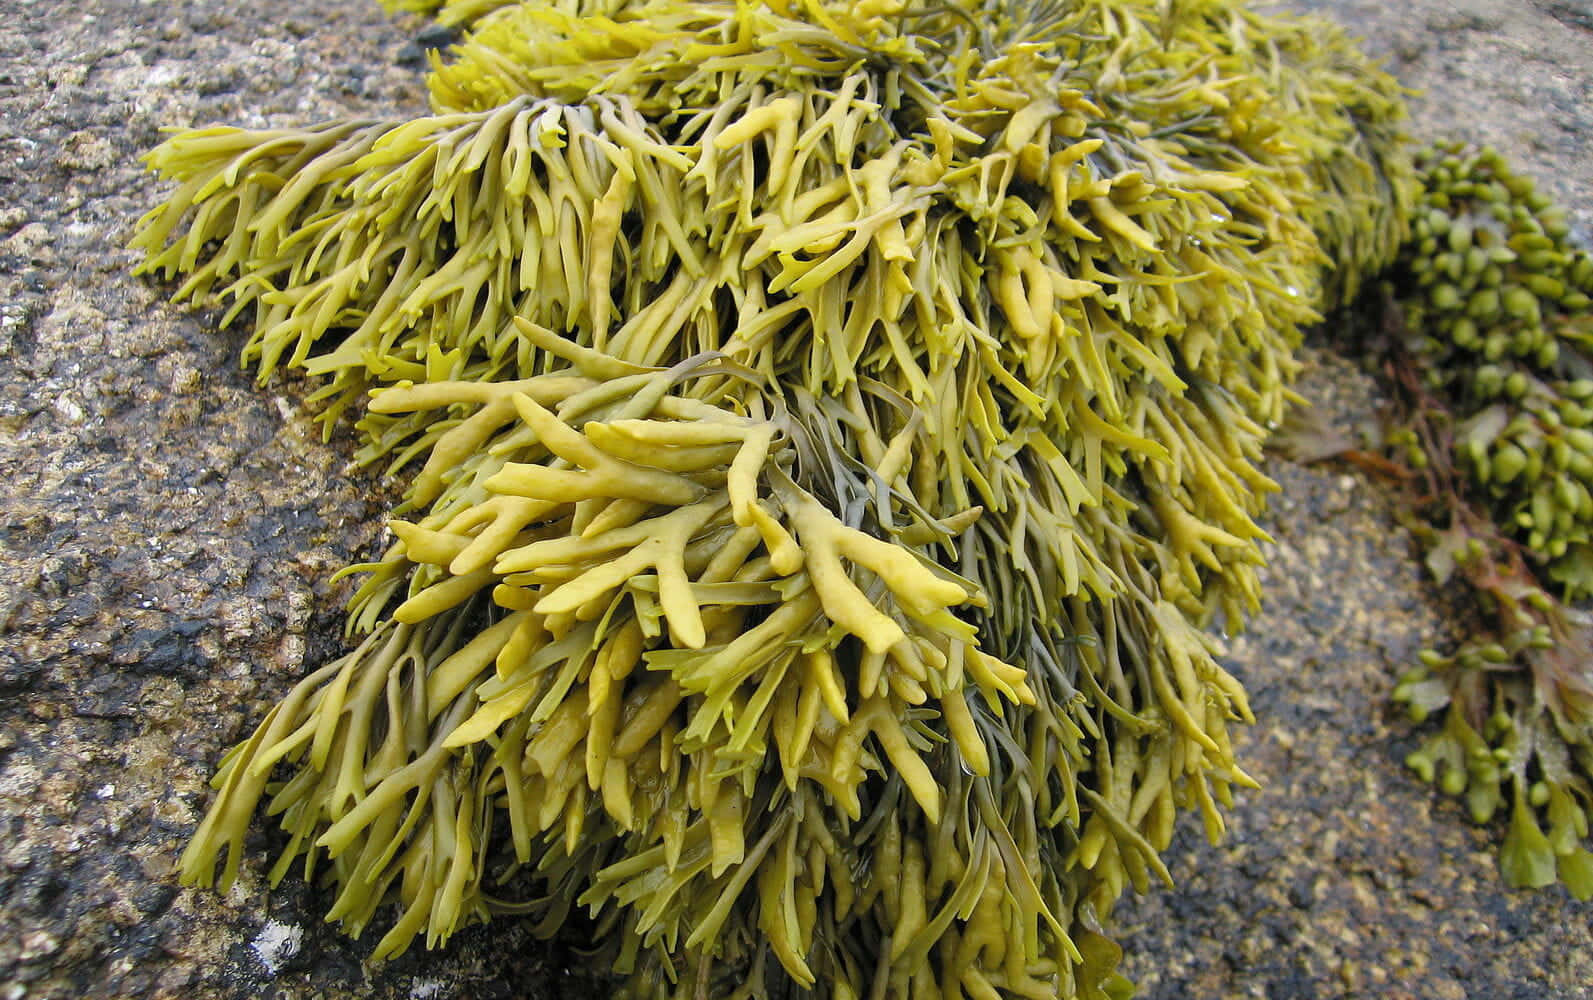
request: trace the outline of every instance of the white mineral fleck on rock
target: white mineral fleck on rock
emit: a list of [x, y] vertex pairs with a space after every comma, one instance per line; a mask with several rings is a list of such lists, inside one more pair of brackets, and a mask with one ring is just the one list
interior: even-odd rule
[[251, 947], [268, 973], [275, 974], [282, 965], [297, 954], [302, 944], [304, 932], [301, 927], [272, 920], [267, 922], [251, 943]]

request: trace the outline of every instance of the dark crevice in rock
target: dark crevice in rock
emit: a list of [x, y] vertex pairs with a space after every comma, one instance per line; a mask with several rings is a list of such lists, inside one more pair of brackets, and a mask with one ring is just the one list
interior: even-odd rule
[[1543, 10], [1556, 20], [1569, 26], [1593, 31], [1593, 0], [1533, 0], [1535, 6]]

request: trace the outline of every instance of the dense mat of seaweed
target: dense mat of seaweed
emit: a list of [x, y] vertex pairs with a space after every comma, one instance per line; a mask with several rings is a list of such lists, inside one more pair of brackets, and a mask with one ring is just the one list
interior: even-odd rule
[[1258, 15], [1237, 2], [763, 3], [448, 3], [440, 16], [470, 31], [432, 70], [430, 114], [276, 130], [204, 129], [177, 134], [149, 156], [175, 190], [137, 229], [145, 270], [254, 329], [244, 356], [265, 377], [290, 368], [322, 378], [327, 419], [354, 418], [364, 459], [404, 482], [392, 547], [365, 574], [348, 619], [361, 645], [304, 680], [221, 765], [218, 797], [182, 862], [188, 882], [232, 881], [252, 816], [263, 803], [290, 838], [272, 877], [296, 867], [333, 888], [332, 918], [354, 934], [380, 924], [379, 956], [509, 913], [554, 934], [580, 906], [633, 996], [1003, 997], [1120, 995], [1106, 919], [1121, 892], [1157, 879], [1178, 812], [1194, 809], [1215, 838], [1233, 787], [1251, 784], [1230, 749], [1229, 723], [1250, 718], [1243, 691], [1216, 661], [1207, 623], [1237, 628], [1256, 603], [1262, 443], [1289, 405], [1299, 331], [1395, 258], [1416, 194], [1396, 86], [1325, 24]]

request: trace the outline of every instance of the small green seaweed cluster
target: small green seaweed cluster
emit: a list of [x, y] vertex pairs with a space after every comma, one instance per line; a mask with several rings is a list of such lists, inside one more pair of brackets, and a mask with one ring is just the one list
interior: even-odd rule
[[217, 798], [182, 862], [186, 882], [232, 882], [252, 815], [263, 802], [290, 838], [272, 878], [299, 864], [335, 894], [330, 916], [356, 935], [397, 904], [378, 956], [500, 914], [526, 915], [551, 934], [581, 905], [634, 996], [1100, 997], [1122, 992], [1104, 922], [1120, 893], [1158, 876], [1179, 810], [1197, 810], [1215, 838], [1233, 786], [1251, 784], [1229, 746], [1228, 724], [1250, 713], [1201, 626], [1219, 616], [1234, 628], [1256, 604], [1262, 441], [1288, 405], [1298, 328], [1387, 264], [1404, 236], [1414, 176], [1400, 149], [1397, 88], [1324, 25], [1259, 16], [1233, 0], [903, 4], [893, 0], [450, 3], [443, 15], [473, 30], [431, 73], [431, 114], [275, 130], [202, 129], [173, 136], [149, 160], [177, 188], [137, 229], [146, 271], [181, 281], [175, 296], [253, 323], [245, 356], [264, 377], [292, 368], [323, 378], [328, 420], [353, 409], [364, 461], [408, 473], [390, 550], [370, 565], [348, 615], [360, 647], [306, 677], [221, 765]]
[[1458, 400], [1462, 422], [1455, 427], [1456, 449], [1464, 468], [1488, 494], [1494, 518], [1541, 559], [1548, 575], [1570, 600], [1593, 594], [1593, 429], [1593, 366], [1586, 352], [1593, 340], [1593, 256], [1568, 244], [1565, 215], [1525, 177], [1510, 171], [1496, 151], [1446, 146], [1429, 152], [1420, 164], [1426, 184], [1405, 269], [1420, 294], [1405, 300], [1406, 323], [1425, 338], [1418, 348], [1429, 388]]
[[1396, 442], [1427, 484], [1423, 532], [1430, 544], [1429, 565], [1441, 581], [1457, 576], [1471, 586], [1492, 618], [1492, 630], [1447, 655], [1430, 650], [1394, 692], [1418, 723], [1441, 710], [1443, 728], [1407, 759], [1412, 768], [1450, 794], [1464, 796], [1472, 817], [1484, 823], [1509, 803], [1511, 820], [1501, 856], [1503, 874], [1510, 885], [1540, 887], [1561, 879], [1578, 898], [1593, 898], [1593, 855], [1585, 849], [1593, 784], [1593, 621], [1545, 589], [1549, 580], [1567, 602], [1593, 594], [1593, 306], [1593, 256], [1568, 244], [1564, 214], [1491, 150], [1445, 145], [1418, 156], [1424, 198], [1395, 278], [1415, 367], [1423, 374], [1414, 423]]

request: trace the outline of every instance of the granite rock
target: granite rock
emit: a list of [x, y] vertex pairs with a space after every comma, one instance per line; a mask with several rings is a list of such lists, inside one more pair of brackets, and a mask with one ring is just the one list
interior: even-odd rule
[[355, 112], [392, 113], [423, 104], [421, 78], [396, 59], [421, 24], [392, 22], [374, 2], [183, 3], [96, 0], [0, 4], [0, 483], [0, 998], [97, 997], [547, 997], [556, 957], [513, 926], [465, 936], [443, 955], [416, 954], [378, 968], [361, 964], [372, 942], [349, 942], [319, 920], [328, 900], [291, 879], [277, 892], [262, 885], [269, 837], [262, 835], [231, 894], [178, 889], [174, 864], [210, 795], [206, 783], [218, 760], [306, 668], [339, 650], [342, 588], [327, 585], [332, 572], [373, 548], [389, 498], [371, 473], [351, 467], [351, 435], [339, 428], [328, 444], [303, 402], [306, 386], [280, 380], [262, 388], [236, 364], [242, 334], [214, 332], [214, 316], [173, 310], [158, 286], [130, 276], [129, 227], [162, 193], [138, 161], [168, 127], [228, 122], [251, 126], [299, 123]]

